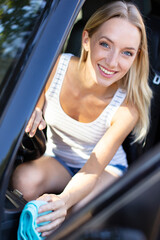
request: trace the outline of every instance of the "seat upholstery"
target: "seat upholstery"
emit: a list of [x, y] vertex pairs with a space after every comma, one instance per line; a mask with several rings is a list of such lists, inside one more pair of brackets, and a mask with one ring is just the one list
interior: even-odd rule
[[[151, 124], [149, 132], [146, 139], [146, 143], [145, 147], [142, 147], [142, 144], [131, 144], [133, 140], [131, 135], [128, 136], [123, 145], [126, 152], [128, 160], [130, 164], [138, 158], [145, 152], [149, 150], [160, 141], [160, 81], [160, 26], [160, 16], [154, 15], [155, 7], [151, 3], [155, 1], [147, 0], [132, 0], [137, 6], [142, 13], [144, 17], [145, 22], [147, 31], [148, 43], [149, 56], [150, 62], [150, 70], [149, 83], [153, 91], [153, 97], [151, 107]], [[80, 55], [81, 35], [83, 30], [83, 28], [88, 19], [92, 14], [95, 10], [104, 4], [109, 2], [112, 0], [86, 0], [86, 1], [82, 9], [83, 14], [81, 20], [75, 24], [70, 36], [66, 50], [66, 52], [70, 52], [77, 56], [81, 56]]]
[[151, 88], [153, 92], [153, 96], [151, 104], [150, 127], [150, 129], [146, 139], [146, 143], [144, 147], [140, 144], [134, 144], [132, 145], [130, 144], [132, 139], [130, 135], [124, 143], [124, 147], [127, 153], [128, 159], [130, 163], [132, 163], [144, 153], [148, 151], [154, 146], [160, 142], [160, 86], [160, 26], [160, 16], [155, 15], [152, 9], [153, 9], [153, 5], [152, 5], [150, 0], [133, 0], [134, 3], [136, 3], [140, 10], [144, 15], [144, 18], [147, 31], [148, 45], [149, 56], [150, 64], [150, 68], [149, 83]]

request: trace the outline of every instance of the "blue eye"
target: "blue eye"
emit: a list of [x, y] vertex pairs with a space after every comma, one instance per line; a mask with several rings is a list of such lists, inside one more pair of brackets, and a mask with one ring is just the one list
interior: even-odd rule
[[109, 45], [105, 42], [101, 42], [100, 45], [106, 48], [109, 48]]
[[127, 56], [132, 56], [133, 54], [132, 53], [128, 51], [124, 51], [123, 54]]

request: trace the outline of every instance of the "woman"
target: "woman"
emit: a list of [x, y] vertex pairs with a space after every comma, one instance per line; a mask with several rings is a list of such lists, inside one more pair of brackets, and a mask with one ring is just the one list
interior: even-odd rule
[[[151, 91], [148, 85], [148, 58], [146, 34], [144, 24], [141, 16], [137, 8], [132, 4], [118, 1], [109, 5], [105, 5], [94, 14], [87, 23], [82, 34], [82, 50], [80, 59], [70, 54], [63, 54], [58, 58], [44, 91], [27, 126], [26, 131], [32, 136], [35, 134], [37, 127], [42, 130], [47, 122], [47, 147], [46, 154], [38, 160], [22, 164], [15, 171], [13, 177], [13, 186], [22, 192], [24, 196], [28, 201], [36, 198], [47, 201], [49, 203], [39, 208], [39, 212], [44, 212], [50, 210], [54, 211], [50, 214], [42, 216], [37, 219], [37, 223], [47, 221], [51, 221], [50, 223], [37, 229], [38, 231], [42, 232], [42, 236], [46, 236], [63, 222], [69, 209], [74, 206], [81, 206], [98, 194], [100, 191], [123, 175], [127, 168], [127, 162], [125, 153], [121, 145], [126, 137], [132, 130], [135, 137], [135, 141], [143, 141], [148, 131], [149, 125], [149, 111], [151, 95]], [[42, 110], [45, 120], [45, 122], [42, 117]]]

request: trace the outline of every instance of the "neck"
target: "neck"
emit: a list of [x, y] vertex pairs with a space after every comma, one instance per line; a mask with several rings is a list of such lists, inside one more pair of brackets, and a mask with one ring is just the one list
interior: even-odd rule
[[78, 78], [78, 82], [80, 90], [84, 92], [84, 94], [87, 93], [91, 93], [99, 98], [105, 98], [112, 97], [115, 92], [117, 89], [118, 88], [117, 83], [114, 84], [108, 87], [101, 86], [97, 84], [94, 80], [91, 72], [87, 68], [85, 63], [81, 63], [81, 64], [78, 69], [78, 75], [77, 73]]

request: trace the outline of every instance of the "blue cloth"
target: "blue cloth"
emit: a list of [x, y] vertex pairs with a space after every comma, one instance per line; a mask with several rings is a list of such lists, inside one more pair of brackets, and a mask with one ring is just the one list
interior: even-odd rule
[[37, 217], [43, 215], [50, 213], [51, 211], [46, 212], [42, 213], [39, 214], [38, 211], [39, 207], [47, 203], [47, 202], [44, 201], [35, 200], [28, 202], [25, 206], [21, 214], [19, 224], [17, 235], [17, 240], [40, 240], [44, 239], [41, 235], [41, 233], [36, 231], [36, 228], [45, 224], [49, 223], [50, 222], [45, 222], [38, 224], [36, 222]]

